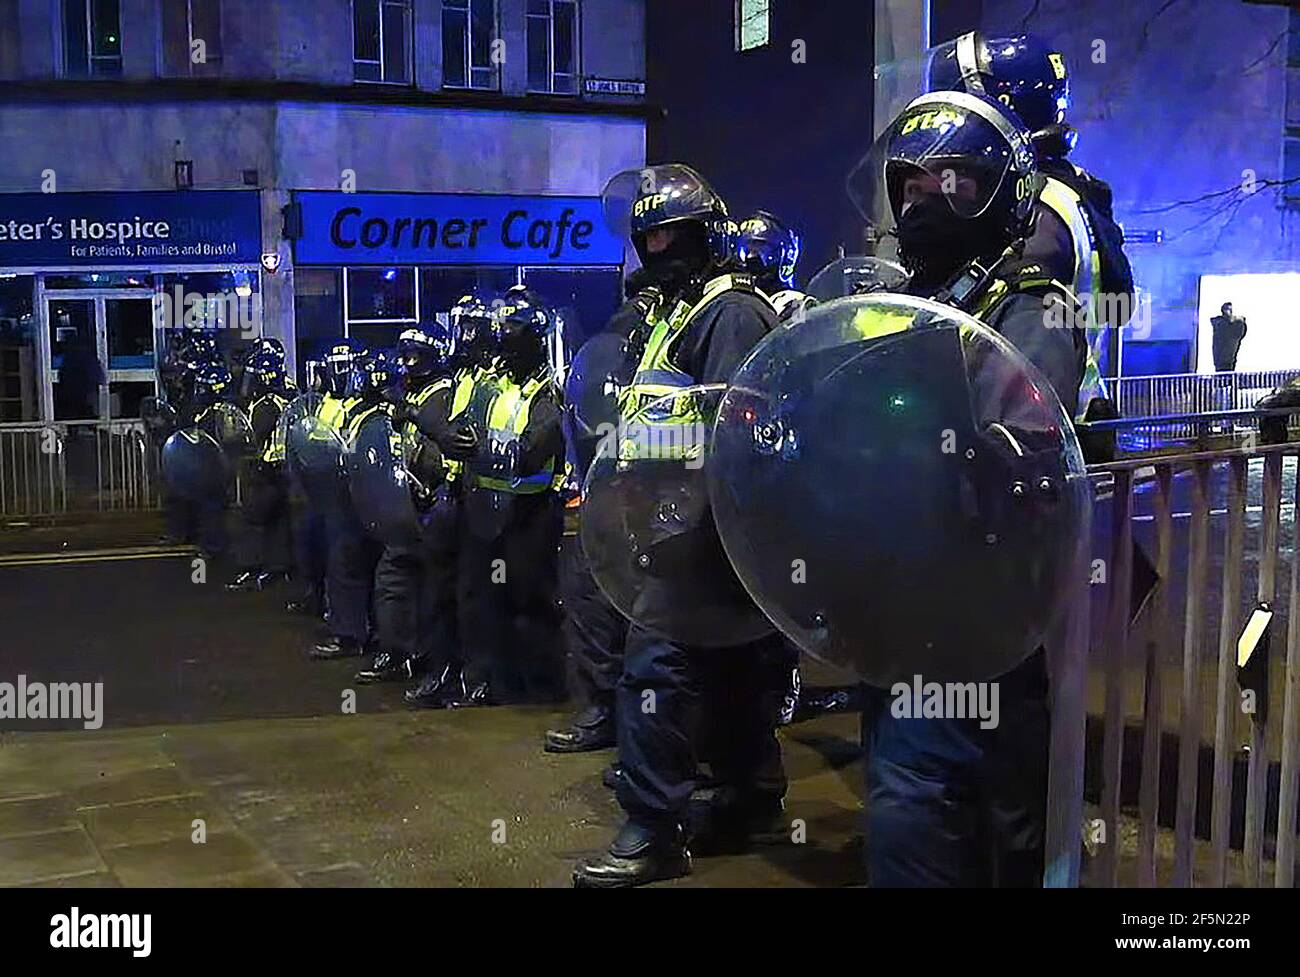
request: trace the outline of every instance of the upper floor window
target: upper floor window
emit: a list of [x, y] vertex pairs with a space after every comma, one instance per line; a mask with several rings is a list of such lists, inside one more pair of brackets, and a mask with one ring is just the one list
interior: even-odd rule
[[529, 91], [562, 94], [576, 94], [578, 90], [578, 5], [576, 0], [528, 0], [527, 13], [527, 74]]
[[222, 55], [222, 33], [221, 0], [168, 0], [162, 4], [163, 68], [167, 76], [187, 75], [202, 76], [220, 74]]
[[412, 81], [411, 0], [353, 0], [354, 77], [357, 81], [408, 84]]
[[494, 48], [496, 37], [497, 13], [495, 0], [443, 0], [442, 18], [444, 86], [450, 87], [484, 89], [497, 89], [498, 79]]
[[69, 76], [113, 76], [122, 74], [122, 66], [119, 0], [63, 0], [64, 73]]
[[770, 0], [735, 0], [735, 49], [740, 52], [762, 47], [768, 44], [770, 39]]

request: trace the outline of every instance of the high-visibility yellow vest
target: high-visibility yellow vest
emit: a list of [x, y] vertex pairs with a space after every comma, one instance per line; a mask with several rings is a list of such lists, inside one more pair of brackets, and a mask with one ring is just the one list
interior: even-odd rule
[[1099, 367], [1106, 343], [1107, 329], [1101, 317], [1101, 256], [1094, 243], [1094, 232], [1080, 196], [1066, 184], [1052, 177], [1047, 177], [1039, 198], [1066, 226], [1071, 236], [1074, 249], [1074, 274], [1069, 289], [1083, 304], [1086, 316], [1087, 361], [1075, 417], [1081, 419], [1091, 401], [1106, 397], [1105, 383]]
[[[262, 452], [262, 461], [269, 463], [277, 463], [283, 461], [285, 456], [285, 448], [282, 427], [278, 422], [273, 429]], [[254, 417], [260, 405], [267, 401], [273, 403], [281, 415], [290, 402], [288, 398], [275, 391], [269, 391], [254, 399], [250, 404], [248, 412], [250, 419]]]
[[673, 359], [676, 343], [701, 311], [717, 297], [730, 290], [745, 290], [771, 303], [747, 278], [723, 274], [706, 284], [699, 299], [692, 304], [680, 300], [667, 316], [656, 318], [631, 383], [618, 392], [620, 416], [625, 425], [618, 450], [621, 461], [648, 458], [676, 460], [699, 458], [703, 453], [705, 417], [695, 396], [672, 396], [697, 384], [696, 380], [677, 366]]
[[[488, 405], [485, 420], [489, 441], [499, 445], [517, 444], [526, 431], [532, 406], [536, 398], [549, 385], [546, 378], [533, 378], [521, 385], [503, 374], [498, 377], [496, 394]], [[557, 480], [563, 478], [562, 472], [557, 471], [557, 458], [552, 457], [542, 470], [507, 478], [476, 474], [473, 481], [476, 487], [515, 494], [537, 494], [559, 486]]]

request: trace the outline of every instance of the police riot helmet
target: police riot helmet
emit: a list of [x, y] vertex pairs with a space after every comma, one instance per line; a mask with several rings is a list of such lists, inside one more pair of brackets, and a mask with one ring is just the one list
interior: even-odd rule
[[450, 310], [451, 340], [455, 357], [460, 364], [473, 367], [487, 365], [495, 354], [495, 341], [492, 334], [493, 312], [491, 300], [477, 292], [471, 292], [461, 297]]
[[383, 392], [398, 382], [401, 371], [397, 364], [387, 351], [380, 350], [367, 353], [359, 357], [355, 372], [355, 384], [358, 394], [369, 401], [376, 401], [382, 398]]
[[282, 368], [286, 364], [286, 356], [284, 346], [280, 339], [273, 337], [262, 337], [255, 345], [250, 353], [249, 358], [260, 357], [266, 360], [273, 360], [279, 363]]
[[[721, 197], [697, 171], [681, 163], [666, 163], [620, 173], [608, 183], [603, 196], [607, 219], [616, 230], [627, 232], [643, 266], [682, 261], [694, 273], [726, 264], [732, 256], [736, 228]], [[653, 232], [672, 229], [678, 230], [665, 247], [653, 237]]]
[[337, 397], [345, 396], [355, 389], [353, 374], [359, 358], [366, 352], [364, 345], [350, 338], [332, 344], [324, 358], [325, 366], [323, 380], [324, 391]]
[[399, 336], [396, 353], [396, 364], [408, 384], [418, 386], [435, 377], [446, 374], [450, 368], [456, 347], [453, 331], [437, 323], [411, 328], [403, 331]]
[[209, 364], [195, 368], [191, 380], [194, 402], [203, 405], [209, 405], [219, 402], [229, 395], [232, 379], [230, 370], [222, 364]]
[[957, 90], [993, 98], [1011, 109], [1031, 132], [1035, 146], [1044, 158], [1065, 157], [1075, 146], [1078, 134], [1065, 122], [1070, 100], [1068, 72], [1062, 54], [1052, 49], [1043, 39], [1031, 34], [989, 38], [978, 32], [969, 32], [931, 52], [927, 79], [930, 90]]
[[1006, 107], [987, 97], [964, 92], [946, 91], [926, 94], [914, 99], [877, 142], [884, 160], [876, 175], [898, 228], [899, 256], [917, 284], [940, 284], [964, 264], [974, 259], [995, 257], [1013, 242], [1032, 233], [1036, 203], [1042, 183], [1028, 131]]
[[493, 329], [497, 347], [504, 363], [511, 372], [520, 377], [532, 375], [549, 362], [550, 343], [555, 330], [555, 317], [538, 295], [525, 285], [516, 285], [505, 292], [500, 303], [495, 310]]
[[775, 283], [775, 288], [794, 288], [794, 276], [801, 249], [800, 235], [771, 212], [760, 210], [741, 222], [736, 240], [736, 260], [742, 269], [756, 277], [761, 283], [765, 281]]

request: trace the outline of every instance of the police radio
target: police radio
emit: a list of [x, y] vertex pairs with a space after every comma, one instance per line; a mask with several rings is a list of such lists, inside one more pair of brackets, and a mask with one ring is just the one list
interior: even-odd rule
[[1014, 242], [986, 269], [978, 260], [970, 262], [946, 285], [932, 299], [969, 313], [973, 311], [997, 279], [999, 272], [1011, 261], [1020, 260], [1026, 242], [1022, 239]]

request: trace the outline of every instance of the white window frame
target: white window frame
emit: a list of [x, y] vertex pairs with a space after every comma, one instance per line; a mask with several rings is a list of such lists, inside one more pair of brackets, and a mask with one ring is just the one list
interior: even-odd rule
[[[72, 75], [68, 61], [66, 6], [62, 1], [58, 3], [58, 22], [62, 29], [59, 36], [59, 54], [64, 76], [93, 78], [100, 77], [114, 77], [97, 74], [93, 69], [96, 61], [117, 61], [120, 76], [124, 67], [122, 53], [115, 56], [94, 55], [93, 50], [93, 0], [80, 0], [84, 11], [86, 60], [84, 64], [76, 66], [85, 73]], [[116, 32], [120, 46], [122, 39], [122, 12], [120, 0], [118, 1]]]
[[[581, 58], [582, 46], [581, 42], [582, 16], [580, 0], [544, 0], [547, 4], [547, 14], [526, 13], [525, 24], [525, 39], [530, 21], [545, 20], [547, 25], [547, 87], [540, 89], [529, 86], [527, 90], [531, 93], [567, 96], [581, 96], [582, 83]], [[573, 80], [573, 90], [569, 92], [560, 92], [556, 90], [555, 51], [555, 10], [557, 3], [572, 5], [574, 12], [573, 30], [574, 34], [572, 41], [574, 53]]]
[[[195, 39], [194, 31], [193, 10], [194, 0], [186, 0], [186, 15], [187, 43], [185, 53], [185, 58], [188, 74], [194, 75], [196, 66], [192, 59], [191, 53]], [[222, 37], [224, 22], [224, 10], [221, 0], [213, 0], [216, 4], [218, 35], [217, 41], [221, 43], [220, 54], [215, 58], [209, 58], [206, 64], [211, 65], [214, 61], [220, 64], [224, 55], [224, 45]], [[205, 45], [209, 43], [209, 39], [204, 38]]]
[[[472, 15], [473, 0], [456, 0], [456, 5], [449, 8], [465, 11], [465, 28], [463, 40], [463, 51], [466, 75], [464, 84], [448, 83], [444, 70], [443, 87], [456, 90], [499, 91], [501, 83], [499, 65], [475, 66], [473, 62], [474, 21]], [[489, 41], [489, 53], [492, 44], [500, 35], [501, 0], [492, 0], [492, 29]], [[482, 71], [491, 69], [491, 82], [485, 85], [475, 85], [474, 80], [475, 71]], [[448, 0], [443, 0], [442, 7], [445, 11], [449, 6]], [[444, 49], [447, 43], [444, 35], [443, 40]]]
[[[734, 11], [735, 50], [739, 53], [758, 49], [768, 46], [771, 41], [771, 0], [735, 0]], [[744, 27], [751, 19], [762, 16], [762, 40], [751, 40]]]
[[[414, 21], [413, 0], [352, 0], [351, 8], [350, 29], [352, 37], [352, 45], [353, 81], [358, 84], [373, 84], [409, 86], [414, 84], [413, 42]], [[404, 9], [405, 29], [403, 58], [406, 74], [406, 79], [389, 79], [385, 77], [384, 44], [384, 9], [388, 6], [396, 6]], [[356, 58], [356, 5], [363, 2], [378, 8], [379, 42], [379, 57], [377, 61]], [[380, 77], [376, 79], [363, 79], [356, 77], [356, 65], [373, 65], [377, 66]]]

